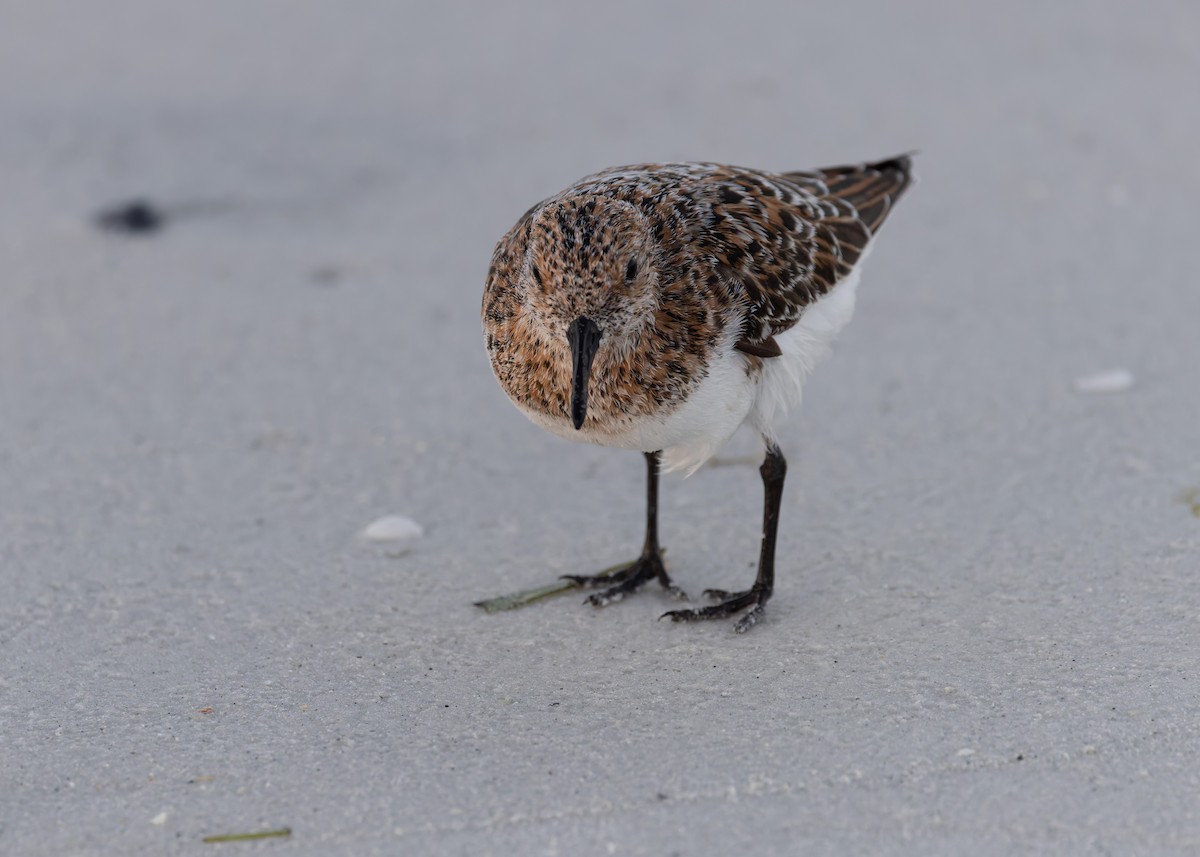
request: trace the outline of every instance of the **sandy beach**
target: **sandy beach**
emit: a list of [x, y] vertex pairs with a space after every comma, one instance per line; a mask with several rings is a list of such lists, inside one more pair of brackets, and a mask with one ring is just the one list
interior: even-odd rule
[[[1200, 7], [1188, 3], [832, 4], [441, 4], [110, 0], [3, 4], [0, 53], [0, 853], [17, 857], [247, 853], [303, 855], [1190, 854], [1200, 849], [1200, 450], [1200, 288], [1192, 259], [1200, 194]], [[644, 161], [709, 160], [780, 170], [881, 158], [916, 148], [919, 179], [877, 240], [858, 292], [858, 311], [782, 435], [789, 462], [774, 599], [752, 632], [655, 621], [675, 604], [654, 588], [600, 611], [574, 593], [492, 616], [472, 602], [632, 559], [642, 543], [643, 463], [639, 454], [561, 442], [526, 422], [491, 378], [480, 331], [479, 302], [492, 245], [529, 206], [597, 168]], [[746, 586], [753, 577], [762, 505], [757, 440], [747, 432], [689, 479], [664, 478], [659, 522], [672, 577], [689, 591]], [[97, 213], [140, 199], [163, 216], [158, 229], [132, 233], [99, 228]], [[404, 541], [363, 539], [362, 530], [387, 515], [419, 524]], [[204, 836], [286, 830], [291, 834], [243, 844], [204, 844]]]

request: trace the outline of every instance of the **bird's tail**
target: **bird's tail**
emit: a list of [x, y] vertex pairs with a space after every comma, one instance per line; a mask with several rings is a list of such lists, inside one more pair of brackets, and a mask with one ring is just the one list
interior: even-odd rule
[[[911, 152], [876, 162], [822, 168], [808, 172], [789, 173], [784, 175], [807, 186], [820, 196], [839, 199], [853, 206], [859, 218], [873, 234], [880, 228], [894, 204], [913, 182], [912, 157], [915, 153]], [[813, 179], [818, 179], [823, 189], [813, 187]]]

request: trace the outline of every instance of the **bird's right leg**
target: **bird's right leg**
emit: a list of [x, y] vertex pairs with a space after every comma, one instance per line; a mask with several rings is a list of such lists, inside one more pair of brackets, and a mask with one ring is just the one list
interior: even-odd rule
[[632, 563], [601, 574], [590, 576], [564, 575], [563, 577], [584, 587], [593, 588], [606, 587], [601, 591], [593, 594], [585, 601], [595, 606], [604, 606], [615, 602], [636, 591], [652, 579], [656, 579], [673, 596], [686, 600], [687, 596], [669, 579], [662, 557], [663, 552], [658, 543], [657, 514], [660, 452], [647, 452], [645, 456], [647, 464], [647, 517], [645, 541], [640, 557]]
[[768, 443], [765, 457], [760, 469], [764, 490], [763, 531], [757, 577], [750, 589], [738, 592], [719, 590], [706, 590], [705, 595], [719, 601], [714, 605], [694, 609], [670, 611], [659, 618], [671, 618], [674, 622], [725, 618], [745, 609], [750, 608], [733, 627], [736, 633], [744, 633], [762, 617], [766, 603], [773, 593], [775, 551], [782, 494], [786, 473], [786, 461], [780, 449], [773, 443]]

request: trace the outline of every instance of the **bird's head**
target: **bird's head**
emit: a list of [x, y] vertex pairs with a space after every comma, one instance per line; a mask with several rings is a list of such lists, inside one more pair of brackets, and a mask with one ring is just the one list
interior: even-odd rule
[[586, 417], [588, 383], [596, 354], [620, 354], [634, 343], [638, 331], [652, 318], [656, 307], [657, 268], [653, 251], [653, 237], [641, 213], [630, 203], [599, 197], [584, 196], [552, 201], [539, 210], [532, 221], [527, 255], [521, 277], [525, 300], [533, 320], [546, 338], [570, 350], [572, 371], [571, 419], [578, 430]]

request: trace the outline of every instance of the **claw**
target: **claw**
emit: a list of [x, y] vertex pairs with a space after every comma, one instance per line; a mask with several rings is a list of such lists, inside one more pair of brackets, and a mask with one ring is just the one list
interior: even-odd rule
[[595, 593], [589, 596], [583, 603], [591, 605], [595, 607], [603, 607], [620, 601], [624, 599], [626, 592], [622, 591], [606, 590], [605, 592]]
[[731, 593], [720, 590], [706, 590], [704, 594], [709, 597], [725, 598], [719, 603], [695, 609], [669, 611], [661, 615], [660, 619], [669, 618], [674, 622], [684, 622], [726, 618], [748, 607], [752, 608], [733, 626], [736, 633], [744, 633], [760, 620], [765, 611], [765, 604], [771, 593], [752, 589], [743, 592]]
[[674, 584], [672, 584], [666, 588], [667, 594], [673, 599], [681, 601], [690, 602], [690, 598], [686, 592]]
[[590, 595], [583, 603], [601, 607], [616, 603], [639, 589], [652, 579], [658, 579], [663, 588], [674, 598], [688, 600], [686, 593], [673, 584], [666, 572], [662, 559], [662, 551], [644, 554], [631, 564], [616, 566], [594, 576], [562, 575], [563, 579], [569, 580], [579, 586], [587, 588], [605, 587], [602, 591]]
[[735, 633], [743, 634], [756, 624], [763, 615], [765, 611], [763, 603], [759, 603], [749, 611], [735, 624], [734, 629]]

